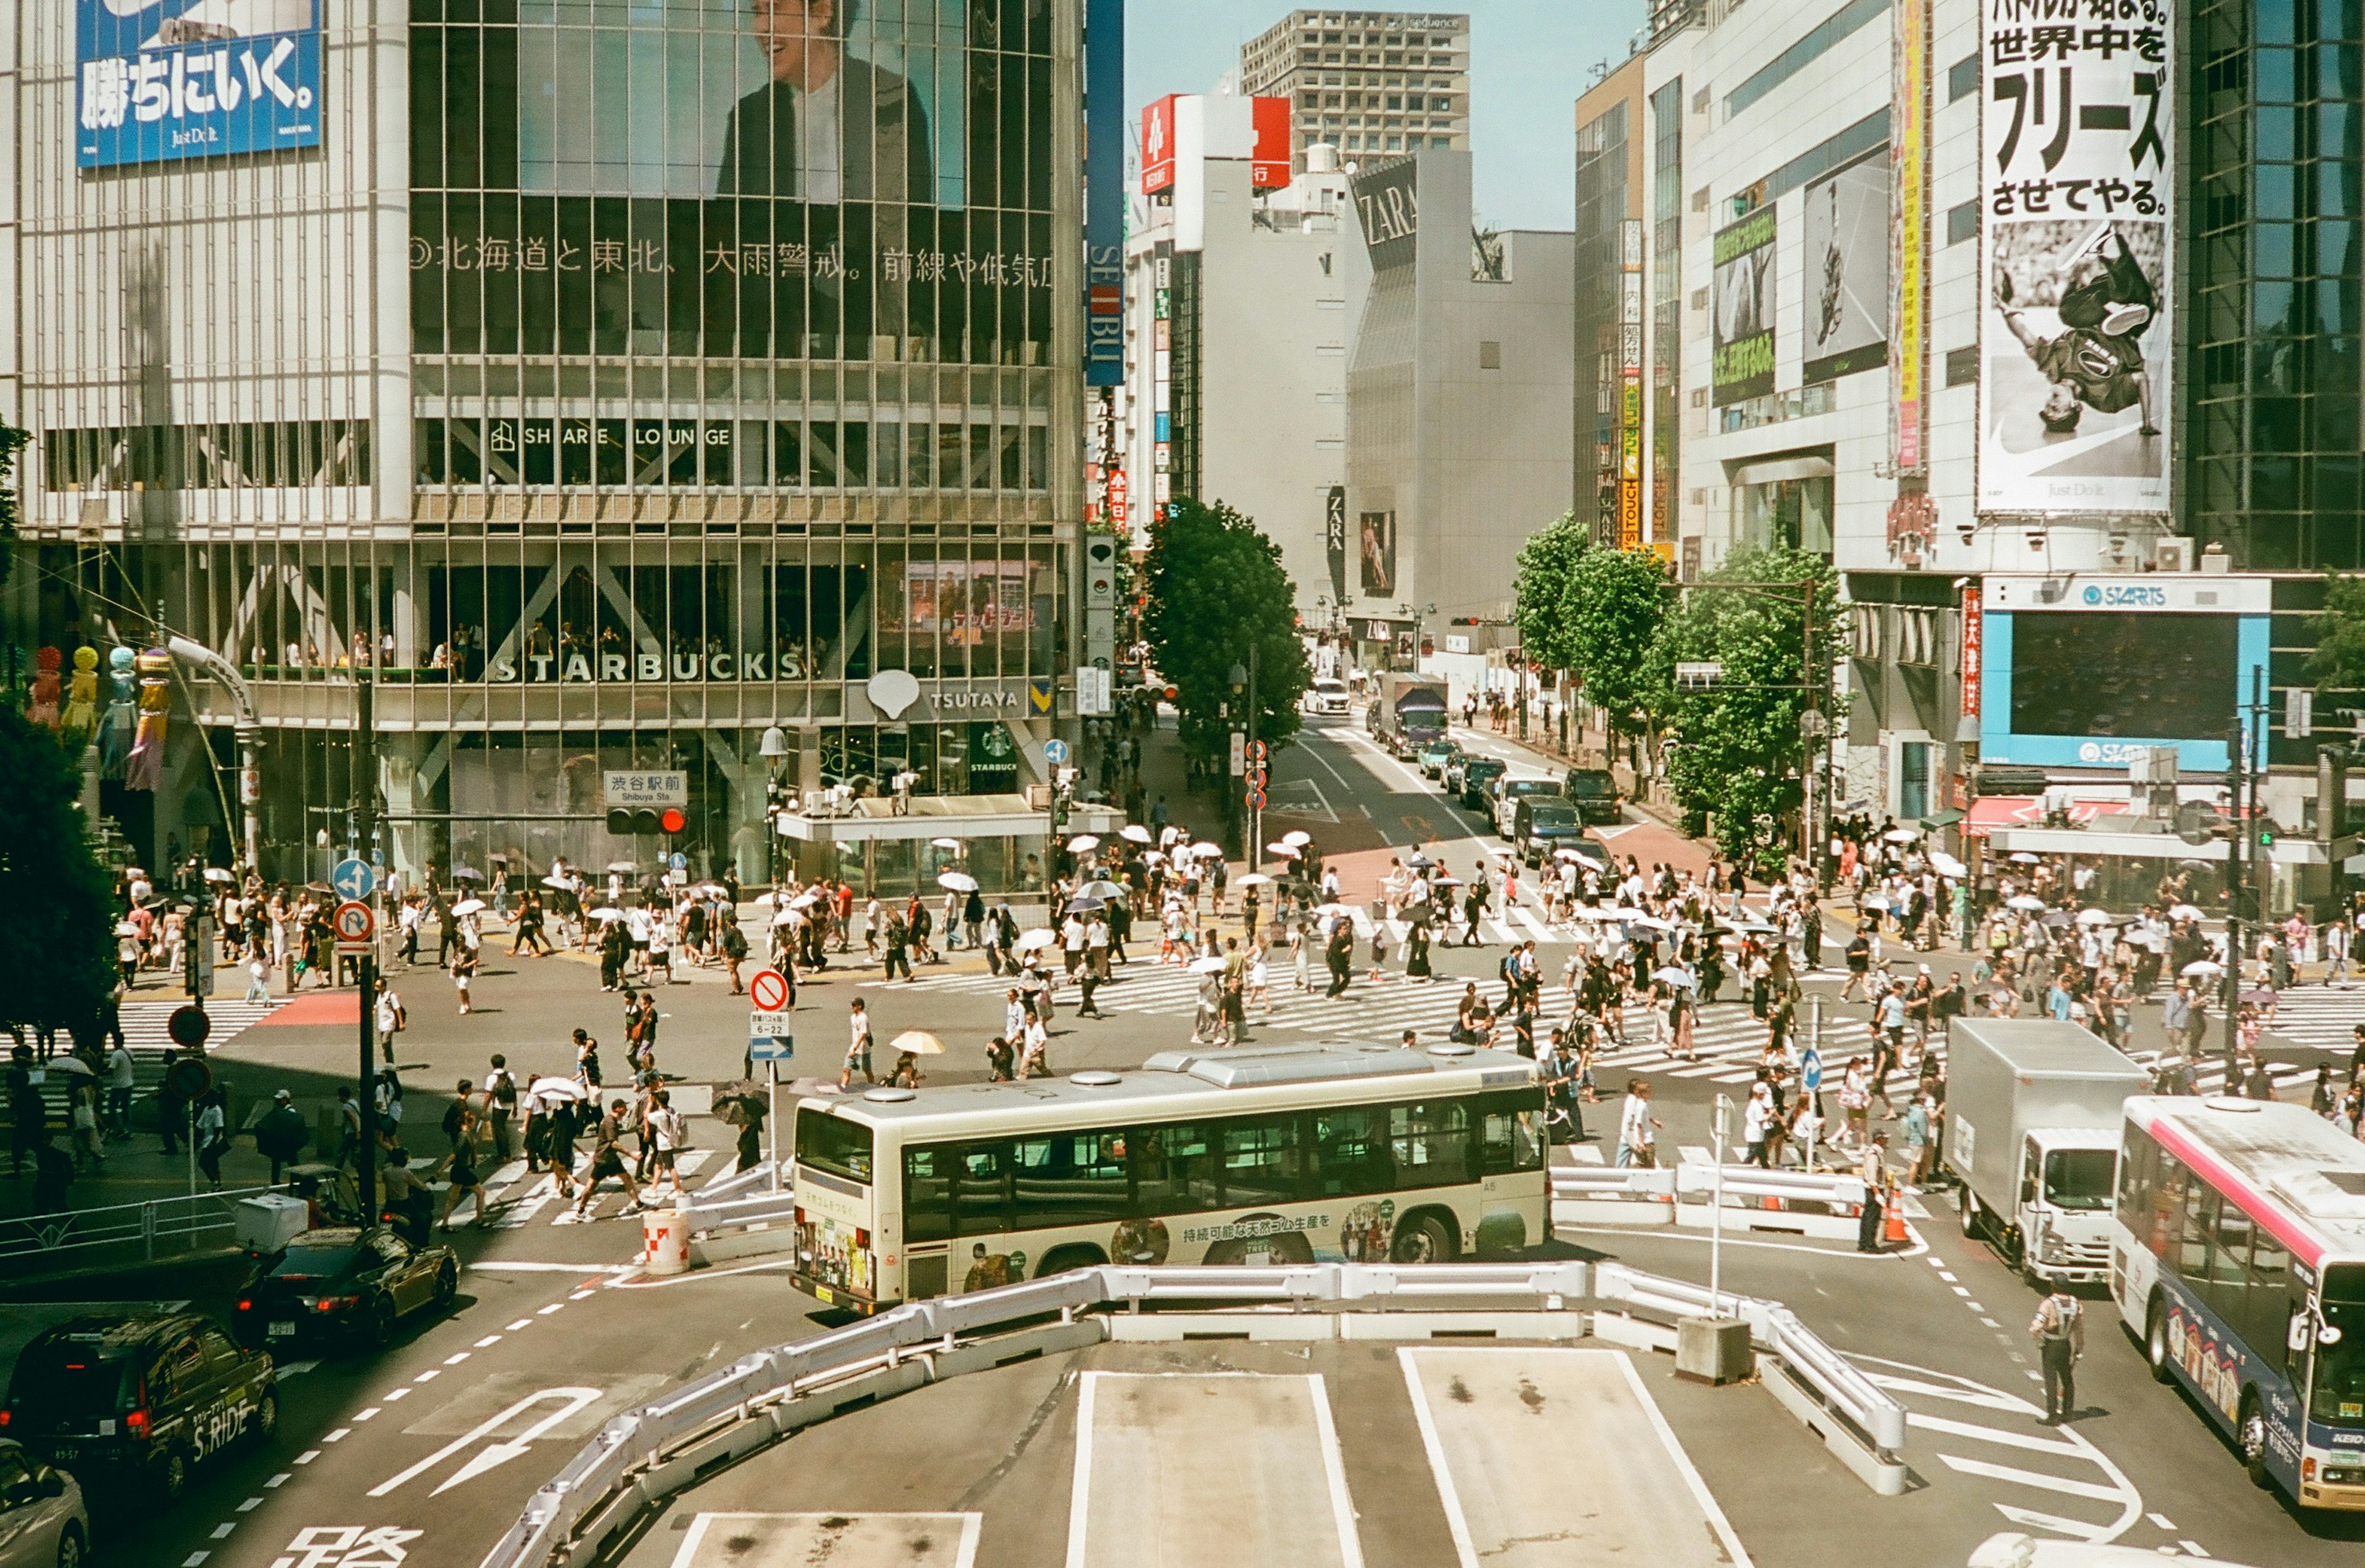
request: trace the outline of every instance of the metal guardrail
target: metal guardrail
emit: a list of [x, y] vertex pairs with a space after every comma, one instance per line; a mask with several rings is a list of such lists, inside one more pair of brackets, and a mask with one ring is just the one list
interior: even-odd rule
[[706, 1183], [679, 1201], [678, 1211], [689, 1216], [693, 1230], [704, 1232], [764, 1224], [792, 1217], [795, 1204], [792, 1192], [785, 1182], [776, 1191], [772, 1186], [769, 1162], [762, 1163]]
[[[1718, 1187], [1717, 1167], [1686, 1162], [1673, 1167], [1627, 1168], [1557, 1167], [1549, 1173], [1553, 1198], [1592, 1201], [1708, 1202]], [[1859, 1211], [1866, 1196], [1862, 1178], [1848, 1173], [1765, 1170], [1754, 1167], [1728, 1165], [1722, 1168], [1721, 1201], [1726, 1207], [1759, 1208], [1771, 1199], [1784, 1207], [1801, 1203], [1821, 1204], [1829, 1213], [1852, 1215]]]
[[18, 1272], [33, 1261], [106, 1248], [138, 1248], [142, 1261], [231, 1239], [234, 1233], [237, 1203], [275, 1191], [266, 1186], [160, 1198], [140, 1203], [0, 1219], [0, 1271]]
[[[1386, 1265], [1336, 1263], [1263, 1268], [1101, 1266], [986, 1291], [912, 1303], [832, 1332], [755, 1352], [664, 1399], [614, 1417], [547, 1483], [483, 1559], [483, 1568], [539, 1568], [582, 1560], [581, 1529], [630, 1494], [638, 1507], [653, 1507], [696, 1480], [694, 1466], [659, 1474], [660, 1467], [687, 1446], [848, 1377], [896, 1366], [908, 1356], [954, 1351], [960, 1338], [1054, 1317], [1066, 1324], [1092, 1308], [1180, 1301], [1258, 1301], [1307, 1307], [1489, 1299], [1557, 1309], [1566, 1301], [1591, 1299], [1680, 1316], [1707, 1311], [1710, 1304], [1707, 1289], [1611, 1264], [1552, 1261], [1521, 1264]], [[1782, 1358], [1788, 1374], [1889, 1455], [1902, 1449], [1906, 1413], [1777, 1303], [1726, 1294], [1724, 1309], [1749, 1320], [1754, 1342]]]

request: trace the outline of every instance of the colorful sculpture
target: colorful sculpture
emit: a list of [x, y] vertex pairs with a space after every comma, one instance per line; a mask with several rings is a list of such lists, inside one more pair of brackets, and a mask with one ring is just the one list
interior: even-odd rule
[[99, 655], [95, 649], [87, 645], [76, 648], [62, 724], [63, 738], [70, 753], [78, 758], [95, 733], [98, 718], [97, 696]]
[[137, 728], [127, 762], [124, 781], [127, 789], [153, 791], [161, 786], [168, 721], [172, 701], [170, 653], [158, 647], [138, 654], [135, 664], [140, 677]]
[[36, 654], [36, 666], [25, 711], [26, 718], [31, 722], [56, 732], [61, 724], [60, 702], [62, 690], [59, 672], [62, 662], [61, 651], [53, 646], [43, 646]]
[[110, 780], [123, 780], [134, 733], [136, 655], [129, 648], [117, 646], [108, 655], [111, 686], [111, 694], [99, 735], [102, 777]]

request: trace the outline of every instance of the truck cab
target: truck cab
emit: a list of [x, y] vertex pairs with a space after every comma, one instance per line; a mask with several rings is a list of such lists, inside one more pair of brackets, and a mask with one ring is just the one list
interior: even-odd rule
[[2012, 1218], [2016, 1236], [2006, 1242], [2007, 1254], [2016, 1254], [2032, 1275], [2048, 1281], [2091, 1282], [2108, 1279], [2110, 1229], [2115, 1182], [2116, 1137], [2097, 1137], [2091, 1128], [2036, 1129], [2025, 1135], [2021, 1153], [2018, 1211]]

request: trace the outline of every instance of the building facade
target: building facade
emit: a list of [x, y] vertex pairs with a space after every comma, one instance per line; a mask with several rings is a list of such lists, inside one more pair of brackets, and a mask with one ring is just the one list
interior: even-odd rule
[[1574, 461], [1573, 372], [1568, 333], [1574, 305], [1574, 241], [1567, 231], [1480, 232], [1472, 222], [1470, 154], [1440, 148], [1363, 164], [1351, 172], [1351, 191], [1373, 280], [1348, 359], [1346, 514], [1350, 625], [1372, 668], [1445, 622], [1507, 619], [1520, 545], [1568, 509]]
[[1335, 149], [1316, 147], [1307, 171], [1279, 190], [1254, 189], [1248, 98], [1221, 95], [1175, 100], [1176, 145], [1171, 183], [1142, 199], [1127, 244], [1126, 472], [1152, 477], [1144, 525], [1175, 495], [1227, 504], [1251, 518], [1279, 545], [1306, 624], [1325, 624], [1344, 599], [1346, 355], [1369, 274]]
[[[1075, 0], [882, 0], [807, 37], [736, 6], [355, 0], [260, 41], [174, 28], [175, 0], [110, 33], [111, 8], [92, 1], [20, 10], [13, 27], [16, 189], [0, 398], [37, 436], [22, 472], [28, 543], [4, 603], [8, 640], [28, 646], [144, 647], [176, 632], [235, 664], [261, 708], [263, 870], [302, 881], [349, 844], [345, 800], [374, 789], [390, 866], [633, 857], [603, 826], [603, 776], [644, 767], [688, 774], [690, 827], [677, 845], [694, 872], [764, 874], [769, 794], [914, 773], [924, 793], [1017, 790], [1070, 700], [1081, 492], [1079, 158]], [[102, 791], [142, 853], [213, 849], [237, 813], [228, 698], [196, 678], [181, 683], [158, 789]], [[268, 146], [228, 108], [277, 85], [289, 93]], [[777, 724], [790, 750], [768, 759], [758, 739]]]
[[1469, 149], [1469, 19], [1466, 14], [1298, 9], [1241, 48], [1239, 91], [1243, 95], [1288, 96], [1293, 104], [1293, 173], [1306, 172], [1306, 149], [1318, 143], [1334, 146], [1349, 162], [1424, 148]]
[[[1637, 543], [1642, 540], [1643, 297], [1642, 293], [1647, 129], [1643, 56], [1632, 56], [1576, 101], [1574, 242], [1574, 343], [1575, 398], [1571, 511], [1604, 544]], [[1632, 538], [1621, 530], [1621, 512], [1632, 518]]]

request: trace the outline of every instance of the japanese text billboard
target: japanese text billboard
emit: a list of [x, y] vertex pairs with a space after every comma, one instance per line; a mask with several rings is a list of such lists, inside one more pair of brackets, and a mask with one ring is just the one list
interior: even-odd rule
[[317, 146], [320, 143], [322, 49], [317, 0], [76, 0], [76, 161], [78, 167], [91, 168]]
[[1983, 0], [1980, 168], [1982, 281], [1977, 508], [1983, 514], [2164, 513], [2170, 498], [2168, 418], [2174, 144], [2171, 8], [2167, 0]]
[[1927, 321], [1930, 281], [1928, 271], [1928, 188], [1930, 160], [1930, 0], [1900, 0], [1894, 15], [1891, 125], [1891, 238], [1889, 333], [1892, 375], [1889, 409], [1892, 465], [1900, 476], [1926, 475], [1923, 447], [1926, 406]]
[[1053, 292], [1050, 16], [1017, 0], [867, 0], [857, 6], [687, 0], [654, 6], [619, 0], [518, 0], [514, 28], [480, 28], [461, 0], [414, 0], [410, 39], [413, 107], [411, 281], [415, 347], [425, 353], [641, 353], [741, 358], [893, 358], [1026, 364], [1048, 359]]
[[1775, 271], [1776, 208], [1768, 203], [1715, 234], [1713, 244], [1713, 328], [1711, 377], [1713, 403], [1718, 407], [1773, 392], [1775, 377]]

